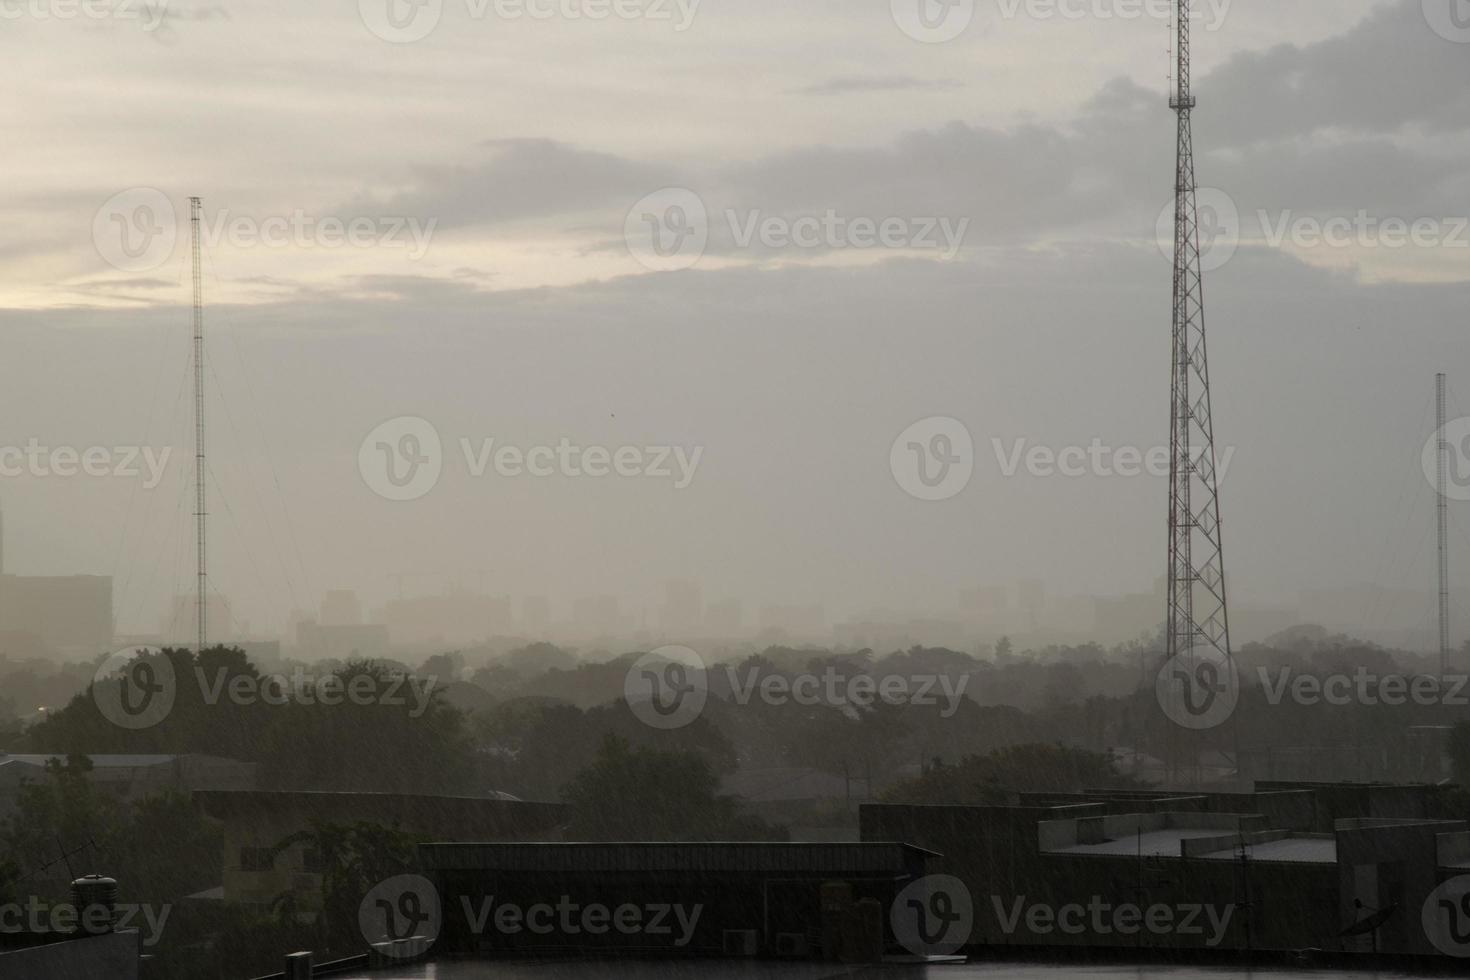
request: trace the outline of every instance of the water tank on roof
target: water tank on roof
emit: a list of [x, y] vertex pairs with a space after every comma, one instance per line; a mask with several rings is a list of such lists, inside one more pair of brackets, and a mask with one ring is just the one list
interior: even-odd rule
[[80, 929], [87, 934], [98, 935], [112, 932], [115, 924], [118, 887], [115, 879], [97, 875], [88, 875], [74, 880], [71, 885], [73, 904], [77, 912]]

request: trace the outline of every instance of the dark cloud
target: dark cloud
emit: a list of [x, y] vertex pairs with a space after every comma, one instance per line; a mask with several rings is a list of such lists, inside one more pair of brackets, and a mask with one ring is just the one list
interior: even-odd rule
[[382, 213], [438, 220], [440, 229], [472, 227], [484, 230], [531, 220], [571, 215], [635, 199], [668, 181], [667, 168], [658, 164], [633, 161], [610, 154], [576, 148], [547, 139], [502, 139], [480, 144], [478, 158], [468, 163], [419, 166], [407, 188], [379, 199], [360, 199], [343, 207], [344, 213]]

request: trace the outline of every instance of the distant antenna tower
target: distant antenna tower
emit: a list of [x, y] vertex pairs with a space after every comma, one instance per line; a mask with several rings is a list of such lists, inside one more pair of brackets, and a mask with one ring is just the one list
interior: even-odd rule
[[1437, 450], [1438, 571], [1439, 583], [1439, 624], [1440, 678], [1442, 683], [1447, 675], [1450, 652], [1450, 623], [1448, 541], [1448, 480], [1449, 448], [1444, 439], [1444, 429], [1447, 423], [1446, 412], [1446, 375], [1440, 372], [1436, 377], [1437, 424], [1436, 428]]
[[1191, 114], [1197, 103], [1190, 90], [1190, 0], [1179, 0], [1177, 11], [1176, 78], [1170, 104], [1178, 116], [1173, 293], [1171, 448], [1169, 509], [1167, 658], [1182, 654], [1192, 657], [1213, 649], [1231, 658], [1207, 354]]
[[203, 297], [200, 226], [202, 206], [200, 197], [190, 197], [191, 243], [192, 260], [195, 415], [197, 555], [197, 652], [202, 654], [207, 644], [207, 575], [206, 546], [207, 524], [206, 495], [205, 388]]

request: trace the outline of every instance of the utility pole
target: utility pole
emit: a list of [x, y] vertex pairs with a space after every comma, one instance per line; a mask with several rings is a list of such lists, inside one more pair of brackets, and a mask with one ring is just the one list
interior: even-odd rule
[[1177, 73], [1169, 105], [1177, 113], [1174, 244], [1168, 571], [1167, 580], [1166, 659], [1192, 678], [1211, 669], [1209, 664], [1232, 666], [1212, 415], [1207, 355], [1196, 179], [1192, 143], [1192, 112], [1198, 103], [1191, 90], [1190, 0], [1177, 0]]
[[1439, 600], [1438, 613], [1440, 664], [1440, 678], [1442, 687], [1448, 672], [1450, 645], [1449, 567], [1448, 558], [1448, 472], [1450, 447], [1443, 436], [1447, 422], [1446, 401], [1446, 375], [1440, 372], [1436, 377], [1437, 424], [1436, 430], [1438, 545], [1438, 568]]
[[205, 388], [203, 297], [200, 224], [202, 207], [200, 197], [190, 197], [191, 244], [193, 299], [193, 330], [195, 418], [197, 555], [197, 651], [201, 656], [207, 645], [207, 553], [206, 546], [207, 524], [206, 494]]

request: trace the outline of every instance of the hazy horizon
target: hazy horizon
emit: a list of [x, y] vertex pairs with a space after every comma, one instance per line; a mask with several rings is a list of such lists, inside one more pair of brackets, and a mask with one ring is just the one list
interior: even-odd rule
[[[358, 9], [170, 7], [159, 24], [18, 17], [5, 26], [15, 95], [0, 112], [12, 139], [9, 220], [0, 238], [7, 447], [170, 449], [159, 478], [21, 473], [0, 480], [7, 573], [113, 575], [117, 632], [148, 633], [193, 583], [187, 197], [205, 202], [212, 586], [259, 635], [284, 631], [291, 609], [314, 610], [327, 589], [355, 589], [369, 608], [398, 594], [435, 593], [447, 579], [490, 594], [546, 597], [564, 614], [578, 596], [617, 595], [627, 612], [657, 614], [667, 581], [699, 581], [706, 603], [741, 598], [749, 622], [764, 604], [821, 605], [830, 623], [880, 610], [944, 616], [966, 591], [1036, 579], [1051, 596], [1148, 594], [1164, 570], [1166, 477], [1035, 471], [1026, 451], [1153, 450], [1168, 443], [1170, 264], [1155, 239], [1171, 190], [1174, 117], [1166, 105], [1167, 23], [982, 2], [961, 37], [935, 45], [905, 35], [885, 3], [704, 3], [674, 20], [497, 20], [454, 2], [422, 41], [385, 41]], [[1425, 596], [1424, 629], [1433, 628], [1435, 493], [1422, 468], [1436, 371], [1449, 373], [1450, 419], [1470, 416], [1463, 335], [1470, 303], [1470, 87], [1470, 46], [1439, 29], [1419, 1], [1197, 5], [1195, 144], [1203, 206], [1230, 209], [1206, 284], [1227, 570], [1241, 606], [1291, 607], [1302, 593], [1368, 583]], [[927, 419], [958, 419], [973, 442], [971, 479], [944, 500], [920, 500], [897, 474], [906, 431]], [[492, 453], [563, 444], [667, 455], [669, 476], [504, 475]], [[380, 443], [399, 449], [406, 418], [428, 420], [441, 443], [439, 477], [415, 500], [387, 500], [371, 471]], [[636, 240], [642, 216], [694, 201], [707, 212], [707, 243], [679, 272]], [[160, 200], [173, 245], [130, 260], [108, 236]], [[40, 60], [78, 68], [67, 125], [57, 127]], [[853, 249], [854, 222], [894, 220], [916, 241]], [[1450, 502], [1452, 583], [1470, 563], [1465, 502]], [[326, 245], [320, 219], [367, 222], [368, 247]], [[773, 240], [760, 223], [804, 219], [816, 246]], [[1393, 222], [1430, 221], [1421, 239], [1390, 245]], [[1312, 236], [1334, 217], [1352, 226], [1341, 245]], [[538, 99], [509, 83], [537, 71]]]

